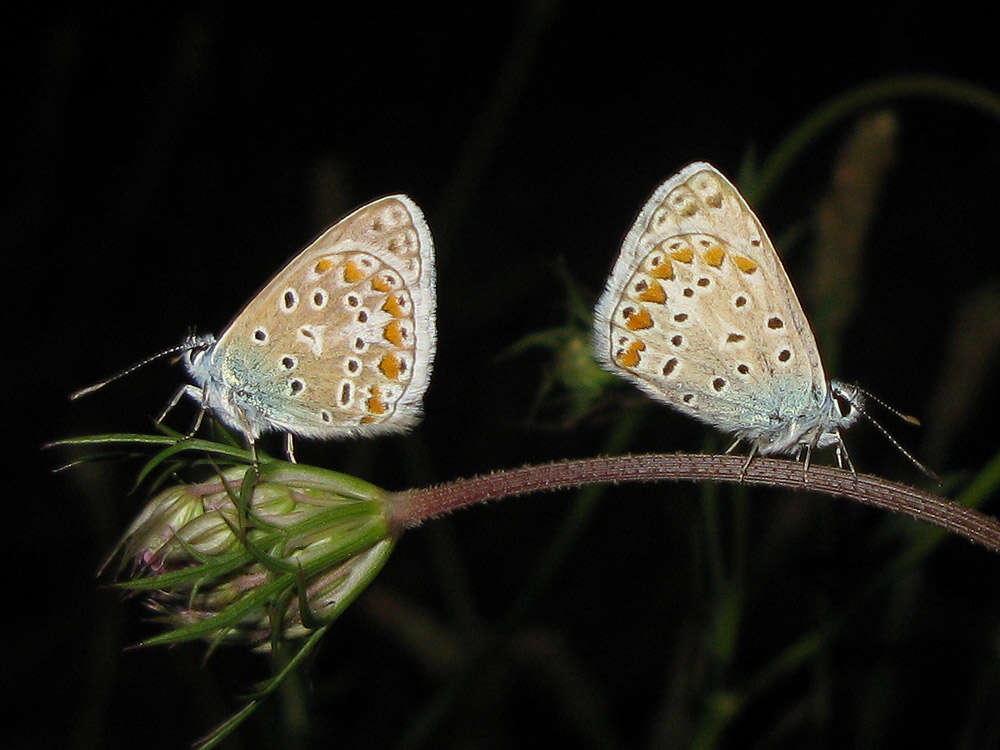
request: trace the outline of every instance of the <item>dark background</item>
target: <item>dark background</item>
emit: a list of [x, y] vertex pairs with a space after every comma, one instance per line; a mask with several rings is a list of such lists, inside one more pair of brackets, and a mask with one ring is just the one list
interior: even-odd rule
[[[998, 90], [992, 25], [958, 5], [812, 6], [808, 17], [706, 4], [672, 4], [652, 13], [630, 4], [527, 3], [450, 11], [375, 5], [346, 12], [235, 12], [220, 4], [185, 13], [55, 11], [11, 26], [7, 125], [12, 125], [7, 224], [9, 435], [7, 529], [18, 586], [8, 597], [7, 682], [24, 698], [24, 723], [11, 728], [11, 747], [181, 747], [241, 705], [235, 696], [268, 672], [267, 659], [224, 648], [202, 666], [202, 646], [122, 652], [155, 629], [139, 606], [98, 585], [94, 572], [144, 498], [128, 492], [137, 464], [120, 463], [50, 475], [67, 455], [37, 450], [46, 439], [94, 432], [145, 431], [183, 375], [162, 363], [72, 405], [66, 394], [178, 341], [190, 327], [217, 332], [282, 263], [332, 221], [379, 195], [405, 191], [425, 209], [437, 247], [439, 345], [423, 425], [411, 434], [364, 444], [300, 443], [300, 459], [355, 474], [393, 491], [538, 461], [606, 452], [614, 415], [643, 414], [625, 449], [633, 452], [719, 449], [708, 430], [615, 384], [570, 409], [586, 368], [567, 374], [565, 348], [509, 350], [526, 335], [561, 327], [563, 346], [588, 335], [571, 317], [566, 277], [589, 308], [596, 298], [625, 231], [656, 184], [691, 160], [706, 159], [737, 180], [745, 158], [764, 161], [813, 113], [844, 93], [893, 75], [934, 74]], [[837, 500], [770, 490], [664, 485], [612, 488], [588, 512], [573, 493], [549, 494], [468, 510], [407, 535], [370, 591], [336, 624], [293, 692], [271, 700], [231, 742], [230, 747], [393, 746], [421, 726], [437, 747], [510, 747], [559, 741], [581, 746], [843, 747], [906, 744], [985, 748], [1000, 739], [995, 703], [1000, 681], [1000, 564], [993, 555], [953, 538], [902, 570], [891, 567], [924, 528]], [[815, 213], [858, 117], [885, 110], [896, 135], [863, 247], [857, 309], [839, 330], [827, 374], [855, 381], [926, 421], [918, 432], [885, 418], [902, 441], [935, 466], [957, 496], [997, 452], [998, 192], [1000, 133], [996, 117], [945, 96], [907, 96], [852, 110], [808, 142], [757, 209], [785, 257], [793, 281], [809, 278]], [[918, 484], [923, 479], [869, 427], [847, 437], [859, 469]], [[789, 646], [835, 623], [832, 637], [802, 664], [764, 680]], [[550, 572], [543, 560], [574, 518], [581, 522]], [[510, 625], [471, 669], [467, 659], [505, 621]], [[806, 312], [817, 321], [825, 309], [800, 286]], [[507, 621], [514, 603], [538, 586], [524, 611]], [[182, 430], [192, 415], [185, 408], [171, 419]]]

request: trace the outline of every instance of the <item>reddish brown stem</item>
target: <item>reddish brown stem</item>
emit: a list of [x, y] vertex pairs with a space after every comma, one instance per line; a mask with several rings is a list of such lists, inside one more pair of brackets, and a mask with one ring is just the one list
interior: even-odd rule
[[669, 480], [712, 480], [805, 489], [845, 498], [915, 518], [935, 525], [994, 551], [1000, 551], [1000, 522], [975, 510], [911, 487], [869, 475], [856, 475], [837, 468], [812, 465], [804, 476], [803, 464], [785, 460], [754, 458], [741, 480], [745, 458], [735, 456], [690, 454], [647, 454], [643, 455], [572, 460], [501, 471], [424, 489], [397, 493], [390, 498], [390, 525], [399, 532], [418, 525], [425, 520], [471, 505], [505, 497], [600, 483]]

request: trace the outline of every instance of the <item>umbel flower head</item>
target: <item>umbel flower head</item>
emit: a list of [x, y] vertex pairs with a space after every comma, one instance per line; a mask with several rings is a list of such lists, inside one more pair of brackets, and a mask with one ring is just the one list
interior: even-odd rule
[[134, 577], [118, 584], [122, 588], [147, 594], [146, 602], [171, 629], [144, 642], [144, 646], [206, 638], [213, 643], [238, 642], [266, 649], [279, 640], [302, 637], [335, 619], [373, 579], [388, 558], [395, 541], [386, 519], [385, 491], [355, 478], [317, 468], [269, 460], [258, 468], [242, 466], [229, 468], [200, 483], [172, 486], [152, 498], [125, 534], [119, 547], [123, 567], [130, 566]]

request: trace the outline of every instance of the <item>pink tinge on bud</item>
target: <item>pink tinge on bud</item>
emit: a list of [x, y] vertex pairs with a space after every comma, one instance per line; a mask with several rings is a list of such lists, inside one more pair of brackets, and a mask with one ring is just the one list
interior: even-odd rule
[[154, 575], [158, 575], [162, 574], [165, 568], [162, 558], [157, 554], [151, 550], [142, 550], [138, 561], [141, 568], [147, 570]]
[[[136, 519], [123, 542], [122, 561], [136, 565], [131, 579], [118, 584], [125, 589], [147, 592], [147, 603], [172, 630], [145, 643], [169, 643], [194, 639], [248, 643], [266, 649], [276, 629], [281, 638], [301, 638], [338, 615], [370, 581], [387, 559], [394, 543], [385, 514], [384, 491], [353, 478], [307, 467], [275, 467], [256, 474], [239, 465], [198, 484], [172, 486], [152, 498]], [[249, 494], [243, 483], [253, 480], [255, 484]]]

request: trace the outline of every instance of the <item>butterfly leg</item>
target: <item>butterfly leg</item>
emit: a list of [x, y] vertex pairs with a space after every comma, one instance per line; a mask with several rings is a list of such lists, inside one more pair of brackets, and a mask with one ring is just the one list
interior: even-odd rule
[[796, 459], [797, 461], [801, 456], [804, 450], [803, 473], [803, 484], [806, 484], [808, 480], [808, 472], [811, 462], [811, 456], [812, 444], [808, 443], [800, 443], [798, 447], [799, 448]]
[[245, 434], [251, 454], [252, 465], [256, 473], [259, 475], [259, 460], [257, 452], [255, 440], [248, 434]]
[[[173, 410], [185, 395], [202, 404], [202, 414], [204, 411], [203, 399], [204, 397], [203, 390], [193, 385], [187, 384], [179, 388], [172, 397], [155, 421], [156, 425], [161, 424], [169, 412]], [[200, 427], [200, 417], [198, 424]]]
[[234, 411], [240, 423], [241, 429], [251, 454], [252, 463], [255, 473], [259, 474], [259, 462], [254, 435], [250, 422], [244, 411], [238, 406], [234, 406]]
[[293, 433], [285, 433], [285, 448], [287, 457], [290, 463], [297, 463], [294, 452]]
[[856, 479], [857, 477], [857, 473], [848, 453], [845, 442], [843, 440], [839, 430], [837, 432], [837, 444], [835, 450], [839, 468], [843, 469], [845, 461], [848, 468]]
[[742, 441], [738, 436], [725, 452], [726, 455], [730, 455], [737, 447]]
[[189, 431], [185, 438], [192, 438], [199, 430], [205, 414], [207, 410], [203, 405], [199, 410]]
[[204, 403], [204, 391], [198, 387], [188, 384], [179, 388], [157, 418], [155, 424], [161, 424], [168, 414], [179, 402], [186, 395], [200, 403], [200, 408], [191, 427], [185, 437], [185, 439], [190, 439], [198, 432], [207, 409]]
[[[746, 473], [753, 459], [757, 455], [758, 449], [758, 444], [755, 442], [751, 445], [751, 449], [741, 470], [739, 478], [740, 483], [744, 482]], [[730, 450], [736, 446], [735, 442]]]

